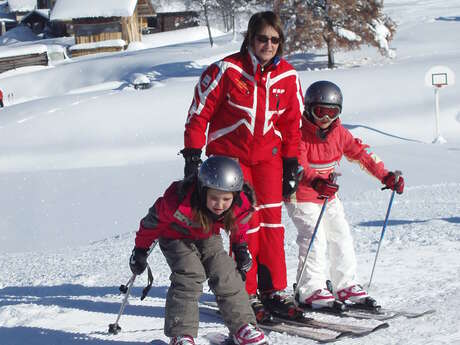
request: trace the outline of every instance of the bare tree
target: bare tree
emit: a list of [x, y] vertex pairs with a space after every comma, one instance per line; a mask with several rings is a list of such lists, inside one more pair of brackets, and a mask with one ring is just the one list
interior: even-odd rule
[[285, 24], [285, 30], [287, 38], [286, 45], [287, 51], [292, 53], [326, 46], [328, 53], [328, 67], [331, 68], [335, 66], [334, 51], [341, 49], [349, 50], [358, 49], [365, 44], [376, 46], [382, 54], [391, 55], [388, 43], [392, 38], [397, 25], [387, 16], [383, 12], [383, 1], [379, 0], [277, 0], [277, 8]]
[[236, 18], [241, 15], [246, 14], [252, 14], [256, 9], [261, 1], [259, 0], [216, 0], [218, 5], [225, 28], [226, 32], [233, 30], [233, 34], [234, 40], [236, 37]]
[[212, 36], [209, 17], [211, 8], [216, 8], [217, 4], [216, 0], [192, 0], [195, 4], [199, 5], [202, 10], [208, 32], [209, 39], [211, 47], [213, 47], [214, 43]]

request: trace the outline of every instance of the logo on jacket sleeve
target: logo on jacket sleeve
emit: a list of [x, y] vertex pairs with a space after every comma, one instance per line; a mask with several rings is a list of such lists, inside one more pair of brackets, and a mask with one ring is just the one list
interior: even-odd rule
[[206, 75], [201, 81], [201, 85], [206, 88], [210, 85], [211, 80], [211, 76], [210, 75]]

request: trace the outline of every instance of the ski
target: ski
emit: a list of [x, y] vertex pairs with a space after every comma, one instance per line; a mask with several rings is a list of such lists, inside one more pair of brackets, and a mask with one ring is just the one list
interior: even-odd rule
[[[357, 337], [366, 335], [380, 329], [388, 327], [388, 324], [383, 323], [373, 326], [360, 326], [348, 324], [331, 323], [306, 317], [300, 319], [296, 321], [284, 319], [277, 317], [273, 317], [271, 321], [260, 324], [257, 325], [265, 331], [283, 333], [292, 336], [302, 337], [324, 343], [328, 342], [332, 342], [346, 336]], [[220, 317], [219, 312], [216, 308], [215, 302], [202, 302], [206, 307], [200, 308], [200, 312], [203, 312], [209, 315]]]
[[343, 317], [351, 317], [359, 319], [372, 319], [380, 321], [384, 321], [396, 318], [398, 317], [415, 318], [434, 313], [436, 311], [433, 309], [429, 309], [419, 312], [407, 310], [397, 310], [386, 308], [382, 308], [375, 310], [365, 309], [361, 309], [357, 307], [351, 307], [344, 311], [340, 311], [326, 308], [314, 309], [302, 307], [303, 310], [307, 313], [323, 313]]
[[307, 326], [315, 328], [323, 329], [327, 329], [335, 331], [348, 333], [354, 337], [364, 336], [369, 334], [375, 331], [389, 327], [389, 323], [380, 323], [371, 326], [367, 325], [358, 325], [325, 321], [319, 320], [305, 316], [296, 320], [279, 318], [280, 317], [273, 317], [274, 321], [279, 322], [283, 322], [295, 326], [302, 327]]
[[348, 336], [352, 336], [351, 332], [343, 332], [327, 329], [314, 327], [310, 327], [303, 324], [300, 328], [299, 325], [295, 325], [282, 321], [283, 322], [275, 321], [259, 324], [257, 326], [266, 331], [271, 332], [275, 332], [285, 334], [291, 336], [295, 336], [313, 340], [323, 343], [327, 343], [336, 341], [343, 337]]

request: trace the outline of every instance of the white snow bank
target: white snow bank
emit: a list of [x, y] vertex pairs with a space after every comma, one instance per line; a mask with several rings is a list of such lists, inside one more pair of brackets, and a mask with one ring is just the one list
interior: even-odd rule
[[[164, 46], [190, 42], [209, 38], [207, 28], [204, 26], [198, 26], [189, 28], [177, 30], [146, 35], [142, 35], [143, 43], [146, 47], [151, 48]], [[216, 29], [211, 27], [211, 33], [213, 38], [221, 36], [226, 34]]]

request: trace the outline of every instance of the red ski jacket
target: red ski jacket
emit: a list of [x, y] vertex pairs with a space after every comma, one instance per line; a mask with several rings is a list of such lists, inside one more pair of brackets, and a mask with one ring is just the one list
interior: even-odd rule
[[[180, 239], [191, 239], [196, 240], [208, 238], [215, 234], [219, 234], [224, 225], [221, 221], [216, 221], [209, 232], [205, 233], [198, 223], [195, 222], [191, 204], [191, 196], [195, 186], [191, 187], [183, 199], [179, 195], [179, 191], [180, 181], [176, 181], [170, 185], [162, 197], [158, 198], [147, 214], [140, 222], [139, 229], [136, 234], [135, 247], [148, 248], [157, 238]], [[240, 192], [241, 205], [234, 203], [231, 211], [235, 214], [237, 230], [231, 233], [231, 243], [239, 243], [246, 242], [246, 232], [249, 227], [247, 223], [252, 216], [253, 206], [244, 192]]]
[[319, 127], [302, 116], [302, 136], [299, 162], [305, 170], [304, 175], [295, 194], [291, 197], [290, 201], [323, 203], [318, 194], [311, 186], [312, 180], [316, 177], [321, 177], [327, 179], [330, 173], [334, 172], [340, 161], [343, 155], [350, 161], [359, 163], [361, 168], [377, 178], [381, 181], [388, 172], [379, 157], [370, 151], [370, 146], [362, 143], [360, 139], [354, 137], [341, 123], [339, 119], [332, 123], [326, 135], [322, 139]]
[[303, 98], [299, 79], [297, 73], [289, 63], [283, 59], [277, 58], [268, 67], [262, 68], [257, 59], [252, 53], [235, 53], [209, 66], [204, 72], [195, 88], [194, 97], [188, 115], [185, 127], [184, 141], [185, 147], [201, 149], [206, 143], [206, 130], [209, 124], [207, 139], [206, 155], [218, 154], [237, 158], [246, 165], [250, 165], [267, 160], [280, 153], [284, 157], [298, 157], [300, 141], [300, 120], [303, 109]]

